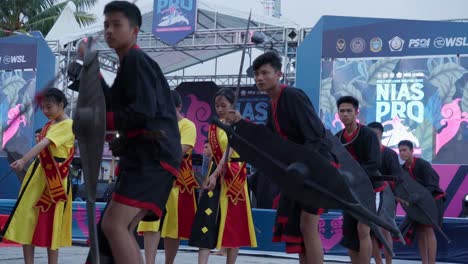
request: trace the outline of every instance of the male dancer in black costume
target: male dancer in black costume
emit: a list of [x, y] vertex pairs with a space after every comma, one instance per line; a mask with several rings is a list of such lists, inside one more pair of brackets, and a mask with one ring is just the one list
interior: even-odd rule
[[101, 254], [101, 263], [144, 263], [133, 234], [135, 227], [145, 214], [151, 214], [155, 220], [160, 218], [177, 175], [182, 155], [180, 144], [180, 138], [176, 115], [172, 100], [169, 86], [158, 64], [141, 50], [136, 43], [142, 20], [141, 13], [137, 6], [126, 1], [112, 1], [105, 6], [104, 11], [105, 18], [104, 25], [105, 39], [109, 47], [115, 50], [120, 61], [120, 67], [111, 89], [102, 81], [107, 106], [107, 130], [118, 130], [120, 136], [119, 143], [112, 144], [113, 155], [120, 156], [120, 171], [114, 194], [106, 209], [98, 229]]
[[[439, 186], [439, 176], [436, 171], [432, 168], [431, 164], [422, 158], [417, 158], [413, 156], [413, 143], [408, 140], [403, 140], [398, 143], [398, 145], [400, 156], [405, 162], [401, 167], [408, 172], [412, 178], [425, 187], [433, 196], [439, 211], [439, 225], [442, 225], [444, 209], [445, 193]], [[433, 227], [417, 223], [407, 218], [406, 218], [400, 227], [404, 236], [408, 243], [411, 243], [416, 234], [417, 236], [417, 241], [423, 264], [432, 264], [436, 262], [437, 246], [437, 242]]]
[[[369, 128], [357, 123], [357, 118], [359, 106], [358, 100], [351, 96], [343, 96], [337, 100], [337, 105], [339, 117], [345, 127], [343, 130], [339, 131], [336, 135], [352, 156], [361, 166], [369, 176], [374, 176], [378, 175], [378, 170], [380, 166], [380, 145], [374, 132]], [[370, 227], [367, 225], [358, 221], [348, 213], [343, 212], [343, 238], [341, 243], [344, 247], [348, 248], [350, 257], [353, 264], [359, 264], [370, 263], [372, 252], [372, 241], [370, 235]], [[373, 182], [373, 187], [378, 196], [385, 186], [383, 182]]]
[[[380, 141], [381, 161], [381, 165], [378, 171], [383, 175], [389, 175], [396, 176], [401, 174], [402, 170], [396, 152], [382, 144], [382, 137], [384, 129], [381, 123], [377, 122], [368, 123], [368, 127], [372, 129], [376, 135], [379, 143]], [[373, 238], [373, 256], [377, 264], [383, 263], [381, 256], [380, 248], [379, 244], [375, 238]], [[393, 245], [393, 241], [391, 233], [381, 227], [381, 231], [386, 239], [386, 240], [389, 245]], [[388, 264], [392, 263], [392, 257], [391, 253], [384, 249], [385, 263]], [[389, 182], [390, 186], [392, 186], [394, 182]], [[393, 219], [395, 216], [393, 214]], [[389, 188], [388, 186], [385, 188]], [[379, 208], [376, 209], [379, 210]]]
[[[261, 55], [254, 60], [253, 64], [255, 82], [259, 90], [265, 91], [270, 98], [267, 126], [274, 132], [284, 138], [305, 146], [317, 151], [329, 160], [333, 161], [331, 153], [331, 143], [325, 139], [325, 128], [316, 113], [308, 97], [302, 90], [284, 85], [280, 83], [282, 63], [280, 58], [275, 52], [268, 52]], [[281, 192], [276, 218], [274, 234], [274, 242], [286, 242], [286, 253], [299, 253], [301, 263], [323, 263], [323, 250], [318, 230], [319, 219], [324, 210], [320, 208], [314, 208], [304, 205]], [[242, 119], [239, 113], [231, 112], [226, 119], [229, 123], [234, 123]]]

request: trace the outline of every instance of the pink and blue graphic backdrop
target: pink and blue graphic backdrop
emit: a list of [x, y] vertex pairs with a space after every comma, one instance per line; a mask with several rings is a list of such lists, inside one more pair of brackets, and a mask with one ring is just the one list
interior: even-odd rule
[[18, 178], [14, 173], [7, 174], [10, 169], [6, 157], [5, 148], [10, 153], [23, 155], [33, 146], [34, 140], [33, 134], [34, 130], [43, 126], [47, 120], [40, 110], [34, 112], [35, 108], [31, 104], [35, 94], [45, 87], [42, 87], [53, 78], [55, 74], [55, 56], [40, 33], [33, 32], [29, 35], [17, 35], [0, 39], [0, 122], [1, 126], [0, 133], [0, 178], [4, 178], [0, 186], [0, 198], [16, 198], [20, 185]]
[[447, 194], [445, 216], [454, 217], [461, 216], [462, 199], [468, 192], [468, 158], [466, 151], [468, 144], [468, 55], [468, 34], [466, 30], [466, 23], [347, 17], [323, 16], [298, 48], [296, 86], [304, 90], [320, 113], [322, 119], [328, 128], [335, 132], [343, 127], [336, 115], [336, 99], [343, 95], [353, 95], [361, 101], [360, 122], [365, 124], [374, 121], [381, 121], [385, 126], [384, 144], [394, 148], [400, 139], [411, 139], [416, 145], [416, 153], [431, 162], [440, 176], [440, 184]]

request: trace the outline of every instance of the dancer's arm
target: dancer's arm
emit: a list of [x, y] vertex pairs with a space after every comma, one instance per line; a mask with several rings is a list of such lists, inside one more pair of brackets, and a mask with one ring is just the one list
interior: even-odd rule
[[45, 137], [28, 152], [24, 155], [21, 159], [17, 160], [10, 165], [14, 170], [19, 171], [23, 170], [24, 167], [27, 162], [38, 155], [44, 148], [48, 147], [51, 143], [51, 141], [47, 138]]

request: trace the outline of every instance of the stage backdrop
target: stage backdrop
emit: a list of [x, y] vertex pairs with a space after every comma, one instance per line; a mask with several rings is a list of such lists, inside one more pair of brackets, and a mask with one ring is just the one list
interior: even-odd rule
[[[214, 97], [219, 88], [214, 82], [183, 82], [176, 89], [181, 95], [183, 104], [182, 109], [183, 115], [195, 123], [197, 130], [197, 140], [195, 148], [196, 153], [202, 153], [204, 143], [207, 139], [208, 131], [208, 127], [212, 118], [217, 116], [214, 104]], [[248, 86], [246, 87], [241, 87], [239, 95], [238, 103], [236, 107], [244, 117], [255, 123], [265, 123], [267, 118], [268, 97], [265, 93], [261, 92], [254, 86]], [[229, 87], [234, 90], [235, 90], [235, 87]]]
[[360, 102], [359, 122], [365, 124], [375, 121], [382, 122], [385, 129], [383, 140], [384, 145], [396, 149], [398, 141], [405, 139], [413, 141], [416, 154], [433, 163], [441, 178], [440, 183], [447, 193], [447, 203], [445, 216], [458, 217], [461, 213], [461, 206], [464, 195], [468, 193], [467, 171], [468, 159], [466, 152], [468, 145], [468, 56], [468, 34], [465, 23], [364, 18], [338, 17], [325, 16], [321, 19], [308, 35], [298, 50], [297, 65], [297, 86], [308, 94], [327, 128], [334, 133], [344, 128], [337, 115], [336, 100], [343, 95], [354, 95]]
[[[10, 169], [5, 150], [6, 149], [8, 153], [24, 155], [33, 145], [34, 139], [33, 135], [35, 130], [43, 126], [47, 120], [40, 110], [34, 112], [34, 108], [31, 104], [35, 94], [48, 82], [54, 77], [55, 65], [55, 57], [40, 33], [33, 33], [29, 36], [23, 35], [0, 38], [0, 122], [1, 126], [0, 133], [0, 179], [2, 182], [0, 185], [0, 198], [16, 198], [20, 185], [18, 178], [14, 173], [7, 174]], [[14, 119], [26, 106], [28, 110], [13, 122]], [[5, 130], [6, 125], [10, 128]]]

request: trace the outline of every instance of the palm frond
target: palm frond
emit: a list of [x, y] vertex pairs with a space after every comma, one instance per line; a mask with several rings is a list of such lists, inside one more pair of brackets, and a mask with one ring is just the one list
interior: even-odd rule
[[99, 1], [97, 0], [15, 0], [0, 0], [0, 28], [13, 31], [22, 29], [27, 31], [34, 30], [39, 30], [45, 35], [47, 34], [68, 3], [73, 2], [77, 10], [74, 14], [76, 20], [81, 27], [94, 23], [96, 20], [95, 16], [86, 12]]
[[98, 1], [99, 0], [71, 0], [75, 5], [77, 9], [77, 11], [87, 11], [91, 9]]
[[80, 27], [87, 26], [95, 22], [96, 22], [96, 17], [92, 14], [80, 11], [76, 11], [78, 12], [74, 12], [74, 16]]
[[38, 20], [35, 21], [31, 23], [28, 23], [27, 28], [28, 31], [32, 31], [36, 30], [41, 32], [44, 36], [47, 35], [47, 34], [53, 26], [59, 15], [55, 16], [51, 16]]
[[58, 17], [64, 9], [67, 3], [65, 2], [63, 2], [55, 5], [32, 17], [28, 17], [28, 21], [27, 24], [31, 24], [36, 22], [37, 21], [43, 20], [48, 18], [50, 17], [54, 17], [58, 18]]

